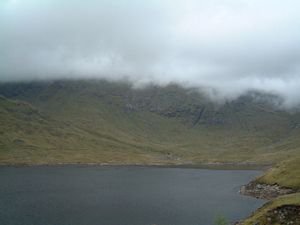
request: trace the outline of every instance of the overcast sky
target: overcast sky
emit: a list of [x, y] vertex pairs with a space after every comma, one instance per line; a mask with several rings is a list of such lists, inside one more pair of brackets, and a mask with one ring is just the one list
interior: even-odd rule
[[199, 87], [212, 90], [218, 97], [232, 99], [250, 90], [258, 90], [280, 95], [285, 99], [285, 107], [291, 107], [300, 103], [300, 0], [151, 0], [146, 1], [136, 0], [0, 0], [0, 81], [64, 78], [105, 78], [115, 80], [127, 78], [137, 86], [152, 82], [163, 85], [172, 82], [192, 87]]

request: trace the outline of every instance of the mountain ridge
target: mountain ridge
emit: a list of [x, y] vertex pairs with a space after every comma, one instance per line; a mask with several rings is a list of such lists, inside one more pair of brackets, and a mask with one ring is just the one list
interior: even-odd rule
[[[250, 93], [230, 102], [219, 105], [215, 105], [202, 93], [196, 90], [183, 88], [175, 84], [171, 84], [164, 87], [154, 85], [135, 90], [128, 82], [111, 82], [100, 80], [59, 80], [47, 82], [1, 83], [0, 92], [8, 101], [23, 101], [37, 109], [47, 120], [49, 127], [53, 126], [54, 131], [59, 126], [59, 133], [68, 133], [73, 141], [64, 141], [62, 137], [49, 134], [50, 139], [61, 144], [62, 149], [73, 149], [74, 154], [84, 155], [82, 149], [89, 149], [88, 160], [84, 156], [72, 160], [72, 153], [68, 159], [67, 150], [61, 160], [55, 157], [54, 162], [78, 162], [76, 161], [103, 163], [137, 163], [149, 160], [149, 163], [186, 163], [221, 162], [240, 162], [275, 163], [286, 158], [285, 154], [298, 155], [294, 148], [298, 143], [298, 135], [299, 113], [291, 113], [275, 108], [270, 98], [274, 98], [274, 96], [255, 93]], [[125, 159], [128, 149], [135, 149], [130, 160]], [[50, 143], [50, 148], [55, 149], [55, 145]], [[45, 148], [42, 144], [36, 148]], [[100, 156], [93, 158], [93, 153]], [[115, 154], [109, 153], [113, 149]], [[41, 131], [47, 128], [42, 126]], [[105, 155], [109, 155], [108, 160]], [[80, 137], [83, 141], [79, 142]]]

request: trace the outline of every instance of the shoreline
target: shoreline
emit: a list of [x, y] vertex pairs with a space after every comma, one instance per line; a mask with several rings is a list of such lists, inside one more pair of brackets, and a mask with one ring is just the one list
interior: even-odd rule
[[263, 164], [243, 162], [239, 163], [230, 162], [226, 163], [222, 162], [195, 163], [148, 163], [91, 163], [83, 163], [77, 162], [75, 163], [0, 163], [0, 168], [7, 167], [44, 167], [67, 166], [79, 166], [86, 167], [90, 166], [101, 167], [147, 167], [170, 168], [179, 168], [202, 169], [223, 170], [256, 170], [265, 171], [273, 166], [269, 164]]
[[[271, 224], [271, 222], [280, 222], [280, 224], [298, 224], [300, 221], [300, 206], [297, 204], [283, 204], [273, 208], [269, 208], [273, 203], [274, 201], [278, 201], [281, 197], [284, 198], [291, 195], [300, 193], [300, 189], [293, 189], [288, 187], [284, 187], [277, 184], [268, 184], [256, 182], [254, 179], [247, 184], [242, 186], [239, 191], [239, 194], [247, 196], [254, 198], [267, 200], [267, 202], [259, 208], [254, 211], [246, 218], [233, 224], [237, 225], [260, 224]], [[257, 222], [260, 220], [259, 217], [254, 220], [256, 222], [250, 222], [249, 224], [249, 219], [255, 217], [261, 213], [261, 211], [265, 211], [261, 218], [266, 218], [266, 223]], [[289, 217], [293, 218], [292, 221]]]

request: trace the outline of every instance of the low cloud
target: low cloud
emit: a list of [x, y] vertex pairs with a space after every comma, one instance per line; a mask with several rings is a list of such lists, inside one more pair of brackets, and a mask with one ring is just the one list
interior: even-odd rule
[[145, 1], [131, 0], [127, 1], [91, 0], [84, 1], [76, 0], [1, 0], [0, 5], [0, 81], [37, 80], [67, 78], [103, 78], [111, 80], [128, 79], [137, 87], [150, 83], [165, 85], [172, 81], [188, 87], [197, 87], [211, 91], [211, 97], [218, 99], [233, 99], [249, 91], [261, 91], [277, 95], [284, 99], [283, 107], [291, 108], [300, 104], [300, 28], [300, 2], [295, 0], [280, 1], [276, 0], [215, 0], [211, 1], [197, 0], [159, 0]]

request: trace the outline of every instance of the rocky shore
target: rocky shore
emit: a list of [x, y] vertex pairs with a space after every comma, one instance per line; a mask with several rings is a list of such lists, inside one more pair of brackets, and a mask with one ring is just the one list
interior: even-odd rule
[[[259, 221], [253, 223], [253, 225], [273, 225], [277, 224], [284, 225], [300, 225], [300, 205], [284, 204], [271, 209], [269, 209], [264, 215], [264, 216], [259, 219]], [[249, 184], [242, 186], [239, 192], [241, 194], [261, 199], [271, 200], [275, 199], [280, 196], [291, 194], [300, 191], [291, 188], [283, 187], [277, 184], [272, 185], [268, 184], [258, 183], [252, 180]], [[235, 225], [244, 225], [243, 221], [235, 223]], [[271, 203], [269, 201], [267, 204], [257, 211], [263, 209], [267, 205]], [[256, 212], [251, 215], [255, 215]]]
[[261, 199], [266, 199], [268, 200], [273, 199], [279, 196], [289, 194], [294, 193], [297, 191], [295, 190], [290, 188], [282, 187], [276, 184], [272, 185], [268, 184], [262, 184], [254, 182], [250, 182], [250, 183], [241, 187], [240, 192], [241, 194], [250, 196]]

